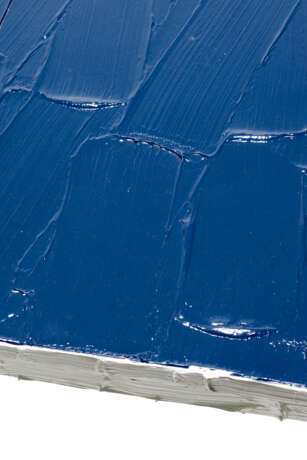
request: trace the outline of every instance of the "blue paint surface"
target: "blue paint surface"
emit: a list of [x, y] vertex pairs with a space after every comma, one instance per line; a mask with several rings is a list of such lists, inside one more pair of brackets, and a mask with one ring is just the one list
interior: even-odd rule
[[0, 1], [0, 184], [0, 338], [11, 342], [132, 358], [138, 360], [185, 366], [193, 364], [231, 370], [244, 375], [307, 384], [307, 270], [306, 266], [307, 166], [307, 0], [104, 0]]

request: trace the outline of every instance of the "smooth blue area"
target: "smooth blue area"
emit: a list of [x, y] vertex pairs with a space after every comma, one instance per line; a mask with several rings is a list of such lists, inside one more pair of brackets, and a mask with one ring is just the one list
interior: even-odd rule
[[0, 3], [0, 115], [0, 337], [2, 341], [130, 358], [136, 360], [186, 366], [193, 364], [230, 370], [243, 375], [307, 385], [307, 251], [306, 247], [307, 185], [307, 0], [92, 0], [85, 2], [78, 0], [16, 0]]

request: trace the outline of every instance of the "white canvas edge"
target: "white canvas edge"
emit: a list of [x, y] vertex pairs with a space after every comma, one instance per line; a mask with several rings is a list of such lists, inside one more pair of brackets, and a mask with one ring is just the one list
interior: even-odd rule
[[0, 374], [12, 376], [23, 379], [30, 379], [83, 388], [87, 388], [122, 393], [154, 399], [207, 406], [233, 411], [247, 412], [274, 416], [280, 419], [289, 418], [301, 420], [307, 420], [307, 387], [301, 386], [256, 380], [251, 378], [234, 376], [231, 372], [193, 366], [187, 368], [136, 362], [122, 358], [116, 358], [30, 346], [17, 345], [0, 342]]

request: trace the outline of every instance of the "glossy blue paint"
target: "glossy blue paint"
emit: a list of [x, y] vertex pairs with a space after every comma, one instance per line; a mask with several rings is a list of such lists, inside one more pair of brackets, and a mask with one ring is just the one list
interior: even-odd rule
[[1, 97], [0, 102], [0, 336], [3, 341], [101, 354], [183, 366], [194, 364], [226, 369], [248, 376], [307, 384], [307, 307], [306, 232], [307, 198], [307, 70], [307, 0], [112, 0], [1, 1], [0, 8]]

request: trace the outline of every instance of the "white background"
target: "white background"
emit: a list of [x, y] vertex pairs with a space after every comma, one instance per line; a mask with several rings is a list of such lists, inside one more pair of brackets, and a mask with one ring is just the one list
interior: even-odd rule
[[159, 460], [196, 460], [200, 459], [273, 460], [307, 458], [307, 422], [302, 422], [287, 420], [282, 422], [270, 417], [230, 413], [215, 409], [154, 401], [128, 396], [77, 389], [47, 383], [24, 381], [19, 381], [15, 378], [0, 376], [0, 460], [80, 460], [104, 459]]

